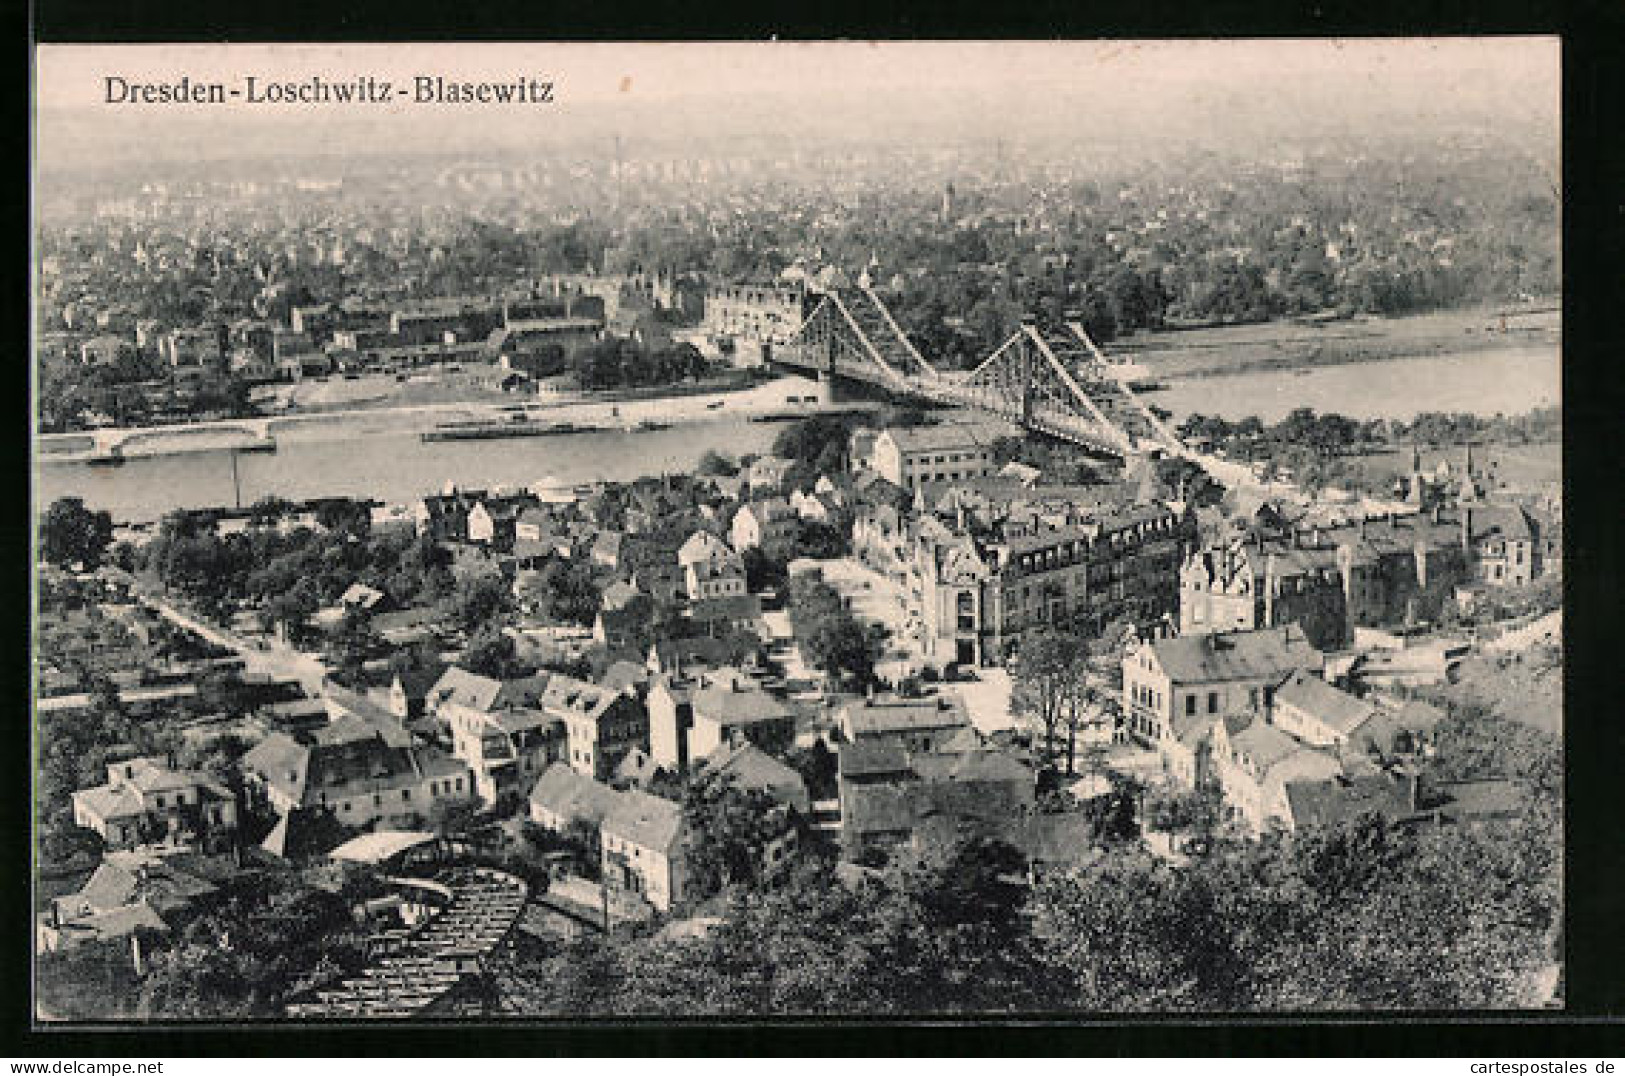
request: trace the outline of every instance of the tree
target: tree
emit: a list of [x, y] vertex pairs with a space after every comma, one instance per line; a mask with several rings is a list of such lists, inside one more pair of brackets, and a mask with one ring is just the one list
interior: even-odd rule
[[517, 660], [515, 640], [503, 631], [499, 625], [488, 624], [478, 629], [471, 638], [456, 664], [470, 672], [498, 680], [511, 679], [521, 674], [522, 664]]
[[[778, 457], [794, 460], [817, 469], [820, 464], [835, 464], [821, 473], [835, 473], [845, 469], [845, 450], [857, 421], [852, 417], [844, 415], [814, 415], [785, 427], [776, 437], [773, 446], [773, 454]], [[825, 454], [831, 446], [838, 446], [838, 452], [833, 458]]]
[[702, 476], [715, 477], [730, 477], [739, 474], [739, 466], [735, 461], [713, 449], [707, 449], [701, 456], [696, 468], [696, 473]]
[[1180, 833], [1200, 837], [1211, 837], [1223, 819], [1224, 807], [1222, 797], [1213, 789], [1173, 789], [1163, 787], [1148, 793], [1145, 798], [1145, 822], [1153, 829], [1167, 833]]
[[345, 610], [342, 620], [328, 641], [328, 653], [336, 668], [335, 674], [342, 682], [355, 686], [363, 685], [366, 663], [388, 652], [388, 645], [383, 638], [372, 626], [370, 614], [360, 607], [353, 607]]
[[834, 616], [822, 618], [814, 622], [802, 641], [802, 648], [813, 665], [832, 677], [849, 676], [862, 685], [873, 680], [875, 663], [879, 652], [879, 625], [865, 627], [849, 614], [843, 612]]
[[246, 715], [254, 706], [255, 696], [238, 671], [227, 668], [211, 668], [199, 675], [197, 682], [197, 698], [210, 712], [238, 716]]
[[65, 497], [57, 500], [48, 507], [40, 523], [40, 554], [49, 563], [63, 567], [81, 565], [89, 570], [98, 567], [106, 550], [111, 543], [113, 526], [110, 514], [105, 511], [93, 511], [85, 507], [83, 500], [77, 497]]
[[1030, 632], [1022, 639], [1012, 680], [1012, 710], [1034, 721], [1042, 735], [1043, 751], [1046, 760], [1053, 759], [1055, 734], [1069, 708], [1079, 696], [1083, 669], [1079, 659], [1085, 651], [1082, 640], [1072, 634], [1043, 626]]
[[500, 623], [510, 609], [513, 597], [510, 585], [501, 574], [493, 571], [463, 577], [456, 585], [454, 591], [442, 604], [442, 612], [446, 619], [464, 632], [472, 634], [488, 624]]
[[317, 524], [325, 530], [344, 533], [364, 538], [369, 534], [371, 523], [371, 508], [366, 502], [343, 498], [323, 500], [317, 507], [315, 517]]
[[308, 884], [297, 873], [252, 871], [240, 873], [224, 884], [220, 903], [182, 928], [170, 949], [155, 952], [149, 973], [140, 986], [136, 1007], [143, 1018], [228, 1018], [279, 1016], [291, 994], [316, 982], [318, 977], [358, 973], [365, 960], [365, 931], [351, 918], [349, 898]]
[[837, 756], [825, 743], [823, 739], [817, 739], [809, 746], [792, 748], [784, 761], [799, 773], [806, 784], [810, 798], [814, 800], [830, 799], [837, 794], [838, 764]]
[[754, 594], [765, 590], [781, 588], [788, 579], [787, 563], [782, 557], [773, 555], [770, 551], [762, 546], [751, 546], [744, 551], [742, 558], [745, 571], [747, 589]]
[[525, 584], [525, 600], [535, 608], [538, 615], [551, 622], [587, 626], [593, 623], [601, 604], [601, 595], [590, 567], [573, 561], [551, 560]]
[[296, 644], [305, 636], [310, 620], [321, 606], [320, 598], [314, 582], [308, 578], [303, 578], [292, 589], [275, 595], [262, 607], [260, 615], [263, 623], [277, 628], [290, 643]]
[[428, 817], [429, 828], [442, 837], [465, 836], [478, 824], [482, 814], [482, 809], [478, 801], [469, 797], [453, 797], [436, 800], [431, 807]]
[[291, 502], [276, 495], [267, 495], [256, 500], [250, 507], [249, 521], [252, 526], [266, 526], [273, 525], [295, 512], [296, 506]]
[[703, 777], [689, 782], [683, 800], [683, 817], [689, 837], [683, 853], [687, 891], [691, 899], [700, 899], [734, 885], [755, 885], [764, 877], [766, 848], [794, 828], [794, 821], [770, 795], [758, 789], [742, 789], [727, 778]]

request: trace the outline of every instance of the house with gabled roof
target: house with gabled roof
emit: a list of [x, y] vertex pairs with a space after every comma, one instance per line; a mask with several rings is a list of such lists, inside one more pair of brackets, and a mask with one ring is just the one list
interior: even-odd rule
[[160, 842], [217, 844], [230, 839], [238, 824], [236, 795], [218, 781], [202, 771], [174, 771], [163, 758], [140, 757], [107, 763], [107, 783], [72, 793], [74, 824], [98, 833], [110, 847], [123, 848]]
[[748, 549], [793, 538], [798, 532], [799, 520], [787, 501], [779, 497], [745, 503], [735, 513], [730, 528], [730, 544], [741, 554]]
[[392, 676], [389, 687], [389, 710], [402, 723], [419, 718], [425, 713], [426, 701], [435, 685], [439, 682], [447, 667], [441, 662], [433, 661], [425, 664], [414, 664], [397, 669]]
[[1232, 712], [1263, 711], [1270, 705], [1276, 687], [1298, 669], [1318, 670], [1324, 667], [1324, 656], [1294, 624], [1276, 628], [1144, 640], [1129, 648], [1122, 659], [1123, 703], [1129, 732], [1153, 744], [1173, 733], [1174, 717], [1216, 716]]
[[473, 775], [475, 794], [480, 801], [501, 811], [523, 800], [541, 773], [564, 753], [565, 730], [562, 721], [537, 709], [514, 707], [482, 712], [453, 706], [448, 713], [453, 755], [468, 764]]
[[796, 719], [793, 711], [738, 668], [696, 669], [689, 674], [657, 674], [649, 691], [650, 751], [657, 764], [681, 771], [725, 745], [748, 742], [772, 752], [785, 750], [794, 740]]
[[1285, 809], [1279, 817], [1280, 824], [1291, 833], [1342, 825], [1373, 813], [1396, 825], [1406, 825], [1427, 817], [1420, 804], [1419, 783], [1416, 778], [1387, 772], [1353, 775], [1339, 775], [1316, 780], [1292, 780], [1284, 785]]
[[1333, 751], [1309, 745], [1259, 717], [1235, 733], [1225, 722], [1215, 723], [1212, 734], [1215, 772], [1226, 801], [1255, 832], [1262, 832], [1274, 821], [1286, 820], [1289, 812], [1285, 786], [1294, 781], [1324, 781], [1344, 775], [1344, 764]]
[[511, 707], [527, 707], [536, 705], [548, 685], [548, 676], [543, 674], [507, 680], [500, 680], [473, 673], [454, 665], [446, 668], [425, 698], [425, 708], [430, 712], [438, 712], [442, 706], [453, 704], [475, 710], [486, 711]]
[[659, 911], [667, 911], [684, 897], [686, 874], [683, 849], [687, 835], [681, 805], [638, 790], [619, 792], [601, 827], [602, 873], [605, 885], [637, 894]]
[[1313, 746], [1336, 747], [1349, 743], [1378, 712], [1375, 706], [1335, 687], [1311, 672], [1299, 668], [1291, 674], [1275, 689], [1270, 719], [1280, 729]]
[[797, 771], [774, 758], [749, 741], [741, 739], [721, 746], [701, 761], [700, 772], [706, 776], [726, 779], [743, 790], [760, 791], [805, 816], [809, 813], [810, 799], [804, 779]]
[[539, 701], [540, 711], [564, 723], [566, 735], [565, 761], [579, 772], [598, 780], [608, 779], [631, 749], [648, 747], [649, 719], [643, 705], [635, 696], [563, 675], [554, 675]]
[[971, 728], [972, 724], [961, 699], [950, 693], [939, 693], [928, 697], [915, 699], [884, 695], [851, 702], [837, 712], [836, 719], [844, 737], [850, 743], [877, 741], [893, 741], [911, 752], [941, 751], [945, 742]]
[[411, 734], [394, 722], [348, 713], [323, 728], [305, 734], [272, 733], [244, 755], [240, 764], [250, 796], [280, 817], [279, 828], [288, 833], [304, 824], [306, 816], [325, 815], [348, 828], [365, 828], [379, 824], [410, 827], [419, 823], [439, 800], [469, 798], [476, 792], [468, 764], [431, 747], [420, 745]]
[[618, 794], [612, 787], [582, 774], [565, 762], [554, 762], [538, 779], [529, 796], [530, 817], [533, 822], [557, 833], [566, 834], [575, 828], [585, 827], [596, 832], [614, 805]]
[[139, 931], [168, 932], [167, 917], [184, 913], [215, 897], [219, 888], [192, 865], [206, 862], [201, 858], [187, 855], [174, 856], [145, 851], [109, 851], [79, 891], [53, 898], [39, 920], [38, 951], [45, 952], [72, 948], [87, 941], [121, 939]]
[[1495, 586], [1528, 584], [1539, 574], [1537, 530], [1530, 514], [1519, 505], [1477, 504], [1460, 508], [1463, 540], [1473, 550], [1477, 577], [1481, 582]]
[[746, 478], [753, 496], [770, 495], [782, 492], [785, 481], [797, 461], [772, 455], [765, 455], [753, 461], [746, 472]]
[[1014, 836], [1032, 813], [1037, 798], [1035, 773], [1010, 754], [993, 748], [958, 752], [912, 751], [896, 740], [879, 739], [845, 743], [838, 748], [838, 778], [842, 839], [849, 854], [856, 855], [870, 849], [889, 849], [912, 838], [918, 827], [934, 820], [945, 820], [992, 835]]

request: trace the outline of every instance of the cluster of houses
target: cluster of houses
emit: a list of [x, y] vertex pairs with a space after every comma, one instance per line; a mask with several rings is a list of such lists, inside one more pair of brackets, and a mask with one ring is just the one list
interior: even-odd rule
[[1440, 783], [1427, 780], [1438, 726], [1445, 714], [1429, 703], [1372, 692], [1360, 697], [1326, 679], [1336, 665], [1296, 625], [1187, 635], [1146, 640], [1130, 647], [1122, 659], [1122, 707], [1129, 735], [1159, 753], [1167, 779], [1182, 788], [1217, 790], [1245, 828], [1257, 834], [1276, 827], [1295, 832], [1375, 812], [1399, 825], [1515, 816], [1521, 809], [1523, 789], [1515, 780]]
[[[1104, 744], [1135, 744], [1174, 787], [1218, 792], [1245, 830], [1308, 829], [1374, 811], [1401, 825], [1501, 818], [1518, 812], [1523, 789], [1514, 781], [1442, 782], [1432, 779], [1438, 709], [1375, 689], [1362, 672], [1361, 638], [1434, 619], [1465, 588], [1523, 583], [1548, 570], [1539, 525], [1525, 507], [1491, 502], [1469, 481], [1447, 497], [1418, 468], [1409, 512], [1309, 520], [1278, 503], [1197, 506], [1142, 464], [1114, 484], [1046, 485], [1036, 468], [993, 462], [994, 428], [949, 424], [855, 435], [850, 474], [799, 479], [793, 462], [766, 456], [734, 476], [677, 476], [616, 489], [444, 490], [390, 517], [467, 558], [504, 567], [520, 592], [526, 574], [561, 559], [590, 568], [600, 601], [591, 633], [612, 659], [591, 680], [552, 671], [501, 680], [440, 663], [402, 668], [366, 694], [329, 682], [317, 698], [263, 692], [257, 741], [237, 763], [240, 793], [214, 775], [176, 769], [170, 760], [142, 756], [109, 763], [106, 783], [73, 794], [74, 821], [100, 834], [111, 852], [97, 882], [53, 902], [40, 936], [49, 948], [152, 925], [173, 902], [208, 885], [183, 869], [151, 866], [253, 845], [255, 853], [295, 860], [357, 831], [411, 830], [470, 800], [499, 817], [521, 816], [588, 849], [605, 885], [663, 912], [686, 899], [685, 847], [696, 836], [672, 792], [672, 776], [717, 774], [770, 797], [785, 835], [765, 852], [778, 864], [807, 827], [838, 835], [845, 856], [860, 863], [947, 829], [995, 835], [1023, 852], [1032, 869], [1080, 869], [1098, 852], [1086, 814], [1038, 809], [1040, 763], [1010, 735], [980, 732], [952, 684], [933, 690], [903, 684], [829, 710], [798, 695], [761, 646], [729, 647], [736, 637], [766, 639], [762, 595], [752, 592], [747, 565], [754, 549], [793, 553], [802, 528], [817, 523], [850, 535], [854, 556], [899, 584], [921, 658], [940, 667], [1003, 664], [1033, 628], [1055, 624], [1097, 632], [1127, 622], [1120, 705], [1084, 734]], [[816, 802], [789, 752], [821, 739], [836, 750], [835, 798]], [[357, 584], [328, 613], [397, 614], [381, 591]], [[676, 602], [686, 627], [650, 641], [650, 603]], [[168, 889], [134, 888], [126, 878], [169, 878]]]

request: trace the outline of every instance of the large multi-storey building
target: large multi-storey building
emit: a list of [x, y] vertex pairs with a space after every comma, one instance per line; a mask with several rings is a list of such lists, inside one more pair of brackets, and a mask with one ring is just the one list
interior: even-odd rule
[[911, 492], [925, 485], [988, 477], [995, 469], [993, 442], [1012, 431], [1006, 424], [988, 422], [978, 423], [967, 422], [885, 429], [874, 440], [869, 465], [885, 479]]
[[706, 295], [704, 321], [706, 329], [713, 334], [771, 344], [783, 344], [798, 330], [810, 310], [809, 294], [804, 287], [725, 285], [712, 288]]
[[1528, 514], [1514, 506], [1466, 505], [1455, 509], [1379, 517], [1335, 527], [1283, 529], [1266, 534], [1260, 531], [1194, 552], [1179, 570], [1179, 613], [1181, 634], [1299, 625], [1320, 648], [1333, 649], [1349, 646], [1355, 627], [1381, 627], [1437, 617], [1460, 585], [1476, 579], [1493, 584], [1527, 582], [1539, 572], [1538, 545]]
[[1093, 632], [1120, 618], [1147, 626], [1178, 611], [1178, 567], [1195, 537], [1194, 517], [1161, 504], [1101, 511], [1086, 521], [1064, 527], [1032, 529], [1009, 535], [975, 536], [934, 518], [922, 519], [901, 542], [906, 578], [920, 609], [924, 651], [929, 660], [967, 664], [995, 661], [1008, 654], [1025, 630], [1045, 624]]
[[1300, 629], [1290, 625], [1281, 628], [1183, 636], [1145, 641], [1126, 652], [1122, 660], [1123, 706], [1130, 732], [1153, 744], [1178, 736], [1184, 724], [1240, 712], [1262, 712], [1272, 704], [1274, 691], [1297, 670], [1321, 670], [1325, 658]]
[[554, 675], [538, 703], [542, 712], [563, 722], [567, 739], [567, 753], [563, 759], [582, 774], [601, 780], [609, 778], [631, 750], [648, 750], [649, 720], [643, 705], [635, 697], [563, 675]]

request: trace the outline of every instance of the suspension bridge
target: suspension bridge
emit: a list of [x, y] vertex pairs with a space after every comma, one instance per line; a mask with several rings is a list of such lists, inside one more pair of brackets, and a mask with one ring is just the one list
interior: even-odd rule
[[824, 293], [789, 342], [774, 350], [772, 362], [809, 371], [827, 380], [842, 379], [861, 382], [896, 395], [991, 413], [1029, 430], [1053, 436], [1095, 452], [1122, 458], [1145, 454], [1191, 455], [1181, 441], [1111, 370], [1111, 364], [1076, 320], [1067, 323], [1065, 329], [1043, 328], [1028, 320], [977, 367], [969, 372], [938, 370], [910, 341], [877, 294], [864, 282]]

